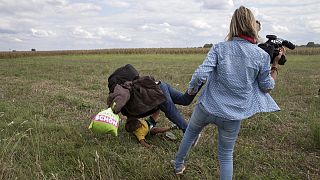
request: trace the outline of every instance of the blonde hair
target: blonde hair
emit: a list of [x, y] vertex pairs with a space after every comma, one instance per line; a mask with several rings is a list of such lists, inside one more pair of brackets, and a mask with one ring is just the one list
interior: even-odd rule
[[254, 16], [252, 12], [247, 8], [243, 6], [241, 6], [237, 9], [236, 9], [233, 15], [230, 23], [229, 32], [226, 38], [228, 40], [232, 40], [233, 37], [238, 37], [239, 35], [243, 35], [248, 36], [255, 39], [258, 39], [258, 34], [256, 26], [256, 21]]

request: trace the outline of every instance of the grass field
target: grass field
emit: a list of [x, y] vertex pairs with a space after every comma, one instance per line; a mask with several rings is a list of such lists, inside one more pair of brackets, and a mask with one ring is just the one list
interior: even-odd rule
[[[110, 135], [97, 135], [88, 130], [90, 117], [106, 107], [107, 92], [107, 77], [117, 68], [128, 63], [133, 64], [142, 75], [152, 75], [157, 79], [166, 81], [179, 90], [184, 91], [195, 68], [202, 62], [206, 54], [185, 54], [181, 55], [153, 54], [132, 54], [124, 55], [102, 54], [100, 55], [79, 55], [45, 56], [0, 59], [0, 179], [180, 179], [219, 179], [219, 170], [217, 158], [217, 129], [213, 126], [206, 127], [198, 145], [192, 149], [188, 157], [186, 174], [180, 177], [174, 175], [170, 162], [174, 157], [182, 136], [181, 131], [174, 131], [179, 140], [170, 141], [161, 136], [148, 137], [147, 141], [156, 146], [152, 149], [146, 149], [139, 145], [136, 138], [124, 131], [123, 123], [119, 128], [119, 134], [117, 138]], [[243, 122], [241, 131], [235, 148], [234, 159], [234, 179], [319, 179], [320, 175], [320, 102], [318, 94], [320, 86], [320, 55], [308, 56], [290, 55], [286, 65], [281, 67], [276, 87], [271, 94], [281, 108], [281, 112], [259, 114]], [[190, 116], [195, 102], [187, 107], [179, 107], [187, 120]], [[171, 125], [162, 113], [160, 126], [166, 126]]]

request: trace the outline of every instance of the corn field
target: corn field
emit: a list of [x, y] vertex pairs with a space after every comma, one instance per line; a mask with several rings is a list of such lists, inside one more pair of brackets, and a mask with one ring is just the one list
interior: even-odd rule
[[[204, 54], [208, 52], [210, 48], [203, 48], [198, 48], [132, 48], [106, 49], [84, 50], [68, 50], [46, 51], [16, 51], [12, 52], [6, 51], [0, 52], [0, 59], [7, 58], [27, 57], [30, 56], [46, 56], [57, 55], [84, 54], [82, 55], [91, 54]], [[289, 55], [320, 55], [320, 47], [313, 47], [315, 48], [307, 47], [298, 47], [293, 50], [288, 50], [285, 52]]]
[[79, 55], [84, 54], [82, 55], [91, 54], [204, 54], [208, 52], [210, 48], [120, 48], [118, 49], [106, 49], [84, 50], [70, 50], [48, 51], [26, 51], [4, 52], [0, 52], [0, 59], [3, 58], [13, 58], [31, 56], [40, 56], [61, 55], [66, 55], [75, 54]]

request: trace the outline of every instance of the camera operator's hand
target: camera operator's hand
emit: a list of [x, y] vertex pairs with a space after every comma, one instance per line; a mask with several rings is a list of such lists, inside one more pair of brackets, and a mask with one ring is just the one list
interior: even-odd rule
[[278, 67], [279, 63], [278, 65], [280, 58], [281, 60], [281, 56], [284, 55], [285, 55], [285, 48], [284, 47], [280, 47], [278, 56], [275, 57], [273, 63], [273, 65], [271, 66]]
[[[285, 48], [283, 47], [282, 46], [279, 50], [279, 55], [275, 57], [271, 68], [271, 77], [275, 80], [276, 80], [278, 73], [279, 60], [280, 60], [282, 55], [285, 55]], [[265, 91], [268, 92], [270, 92], [270, 90]]]

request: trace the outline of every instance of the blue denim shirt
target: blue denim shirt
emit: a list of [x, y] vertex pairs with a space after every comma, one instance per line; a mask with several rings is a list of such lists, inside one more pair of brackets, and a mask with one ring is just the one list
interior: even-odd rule
[[274, 88], [275, 83], [270, 74], [270, 59], [269, 55], [255, 44], [253, 44], [241, 38], [235, 37], [233, 40], [219, 43], [212, 47], [203, 63], [196, 69], [189, 84], [188, 89], [189, 92], [196, 92], [203, 81], [207, 81], [205, 86], [198, 100], [204, 107], [206, 111], [217, 116], [233, 120], [241, 120], [249, 117], [259, 112], [267, 112], [278, 111], [280, 109], [269, 93], [265, 93], [265, 90]]

